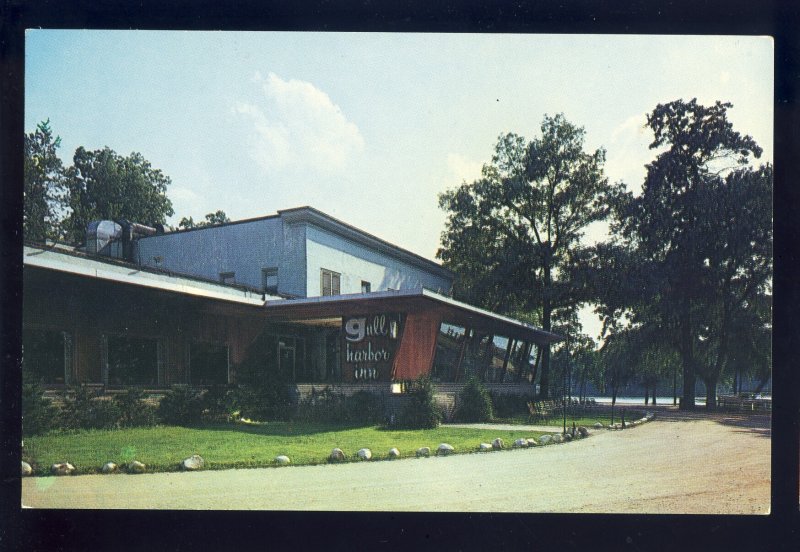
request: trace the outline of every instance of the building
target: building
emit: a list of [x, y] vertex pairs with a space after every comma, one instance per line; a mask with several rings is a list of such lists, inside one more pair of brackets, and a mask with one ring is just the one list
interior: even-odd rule
[[136, 384], [157, 392], [177, 383], [200, 386], [237, 383], [237, 373], [253, 363], [284, 373], [300, 395], [328, 385], [346, 392], [364, 388], [383, 393], [400, 390], [398, 383], [428, 373], [444, 393], [454, 393], [471, 374], [497, 389], [531, 393], [536, 348], [562, 338], [525, 323], [453, 300], [448, 295], [455, 275], [443, 267], [309, 207], [280, 211], [275, 215], [173, 233], [124, 221], [99, 221], [89, 225], [86, 247], [77, 249], [29, 244], [24, 247], [23, 351], [25, 369], [52, 388], [79, 382], [114, 389]]

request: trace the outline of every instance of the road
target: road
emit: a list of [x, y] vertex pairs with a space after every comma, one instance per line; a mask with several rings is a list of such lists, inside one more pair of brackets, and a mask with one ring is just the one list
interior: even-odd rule
[[667, 513], [769, 514], [770, 494], [770, 430], [767, 416], [688, 415], [661, 408], [657, 420], [626, 431], [598, 431], [588, 438], [576, 442], [531, 449], [369, 463], [183, 473], [27, 478], [22, 481], [23, 505], [36, 508], [101, 508], [368, 511]]

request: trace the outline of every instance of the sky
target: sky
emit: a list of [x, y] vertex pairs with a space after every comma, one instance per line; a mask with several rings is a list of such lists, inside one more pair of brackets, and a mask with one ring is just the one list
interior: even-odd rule
[[[426, 258], [435, 259], [446, 217], [438, 207], [438, 194], [479, 177], [501, 133], [513, 132], [530, 139], [539, 136], [542, 117], [559, 113], [585, 129], [585, 150], [606, 149], [605, 174], [611, 182], [623, 181], [632, 191], [640, 190], [647, 164], [656, 154], [647, 148], [653, 137], [645, 128], [646, 116], [658, 103], [694, 98], [707, 105], [719, 100], [733, 103], [728, 116], [736, 130], [751, 135], [764, 150], [761, 162], [773, 160], [773, 41], [770, 37], [714, 36], [442, 34], [150, 31], [26, 30], [25, 132], [47, 118], [61, 141], [60, 155], [67, 166], [76, 148], [97, 149], [107, 146], [123, 156], [137, 151], [172, 179], [168, 193], [176, 213], [168, 222], [174, 226], [184, 216], [200, 219], [221, 208], [233, 220], [272, 214], [281, 209], [309, 205]], [[587, 306], [580, 313], [585, 332], [596, 338], [600, 323]], [[585, 240], [589, 244], [606, 236], [601, 224], [588, 230]]]

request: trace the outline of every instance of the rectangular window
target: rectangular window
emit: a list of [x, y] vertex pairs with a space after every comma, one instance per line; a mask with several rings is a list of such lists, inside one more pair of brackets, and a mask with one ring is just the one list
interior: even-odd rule
[[35, 381], [42, 384], [62, 384], [69, 383], [69, 376], [71, 365], [71, 336], [66, 332], [51, 330], [25, 329], [23, 333], [23, 370]]
[[225, 284], [234, 284], [235, 282], [235, 272], [221, 272], [220, 275], [220, 281]]
[[436, 381], [445, 382], [453, 382], [456, 378], [458, 366], [461, 359], [464, 342], [467, 337], [467, 330], [463, 327], [442, 322], [439, 332], [437, 340], [432, 374], [432, 378]]
[[366, 281], [362, 281], [361, 284], [361, 293], [370, 293], [371, 289], [371, 283]]
[[158, 369], [159, 365], [157, 340], [153, 339], [131, 337], [120, 335], [108, 335], [106, 341], [107, 353], [107, 384], [112, 385], [150, 385], [154, 386], [158, 384]]
[[227, 345], [194, 342], [190, 345], [190, 358], [189, 362], [190, 370], [190, 383], [193, 385], [207, 385], [228, 384], [229, 360]]
[[340, 282], [341, 274], [325, 269], [321, 269], [321, 296], [331, 296], [340, 295]]
[[262, 269], [262, 288], [265, 293], [276, 295], [278, 292], [278, 269], [275, 267], [271, 268], [266, 268]]

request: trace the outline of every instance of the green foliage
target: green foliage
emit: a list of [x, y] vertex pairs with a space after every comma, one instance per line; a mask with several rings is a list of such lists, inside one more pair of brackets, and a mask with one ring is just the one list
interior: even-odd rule
[[209, 213], [205, 215], [205, 221], [195, 222], [192, 217], [183, 217], [178, 224], [179, 229], [187, 229], [218, 225], [225, 223], [230, 222], [230, 219], [223, 210], [219, 210], [214, 213]]
[[[491, 163], [484, 165], [481, 178], [439, 195], [439, 205], [448, 215], [438, 256], [446, 266], [460, 275], [454, 286], [455, 297], [497, 312], [538, 311], [543, 329], [550, 330], [561, 309], [573, 309], [577, 303], [592, 299], [583, 281], [571, 278], [573, 262], [582, 256], [580, 242], [587, 225], [605, 219], [609, 213], [606, 196], [611, 188], [603, 174], [605, 151], [584, 152], [585, 131], [558, 115], [554, 117], [545, 116], [541, 126], [541, 137], [529, 141], [514, 134], [504, 134], [499, 137]], [[549, 394], [549, 346], [542, 350], [541, 385], [543, 396]]]
[[175, 386], [167, 392], [161, 400], [157, 409], [157, 416], [163, 423], [171, 425], [192, 426], [201, 423], [204, 406], [200, 393], [196, 390], [186, 386]]
[[460, 422], [487, 422], [491, 420], [493, 416], [492, 400], [486, 388], [477, 378], [473, 376], [468, 379], [465, 386], [461, 392], [458, 399], [458, 404], [455, 413], [455, 419]]
[[350, 396], [333, 393], [327, 386], [322, 392], [314, 392], [300, 402], [294, 418], [301, 421], [308, 422], [340, 423], [348, 425], [375, 425], [382, 422], [384, 412], [382, 400], [378, 395], [364, 391], [359, 391]]
[[53, 405], [51, 401], [43, 396], [43, 389], [39, 383], [32, 381], [23, 381], [21, 397], [22, 425], [22, 433], [24, 436], [41, 434], [53, 428], [57, 422], [58, 409]]
[[151, 426], [156, 424], [156, 407], [145, 401], [146, 397], [142, 389], [131, 387], [121, 394], [114, 396], [113, 400], [119, 411], [118, 427], [128, 427]]
[[111, 429], [119, 427], [122, 414], [119, 405], [116, 401], [100, 397], [97, 392], [84, 385], [72, 386], [64, 395], [63, 399], [64, 403], [60, 415], [60, 427], [64, 429]]
[[532, 398], [528, 396], [519, 394], [503, 393], [493, 393], [489, 393], [491, 399], [493, 416], [499, 419], [508, 419], [521, 416], [525, 417], [528, 413], [527, 404]]
[[26, 134], [24, 140], [24, 174], [23, 233], [26, 240], [42, 242], [46, 239], [60, 239], [60, 221], [67, 203], [63, 164], [57, 154], [57, 150], [60, 146], [60, 137], [54, 136], [48, 119], [38, 124], [35, 132]]
[[434, 400], [434, 393], [433, 384], [427, 376], [420, 376], [413, 384], [409, 392], [409, 398], [401, 413], [397, 422], [398, 427], [410, 429], [433, 429], [438, 427], [443, 419], [443, 415], [441, 410]]
[[232, 421], [239, 410], [235, 387], [223, 385], [216, 385], [209, 388], [202, 396], [202, 401], [203, 419], [210, 422], [225, 422]]
[[277, 347], [277, 336], [262, 333], [249, 347], [245, 359], [237, 369], [237, 379], [240, 383], [235, 392], [236, 400], [240, 408], [240, 415], [245, 418], [261, 421], [270, 420], [287, 420], [292, 416], [294, 408], [288, 389], [290, 374], [285, 370], [280, 370], [274, 354]]
[[148, 224], [165, 223], [167, 217], [174, 213], [171, 202], [165, 194], [172, 181], [159, 170], [154, 168], [141, 154], [135, 152], [126, 157], [121, 156], [108, 147], [90, 152], [79, 146], [74, 155], [73, 165], [66, 170], [66, 179], [69, 190], [69, 205], [71, 212], [65, 221], [67, 236], [74, 244], [84, 241], [87, 224], [92, 220], [105, 219], [117, 220], [122, 219]]

